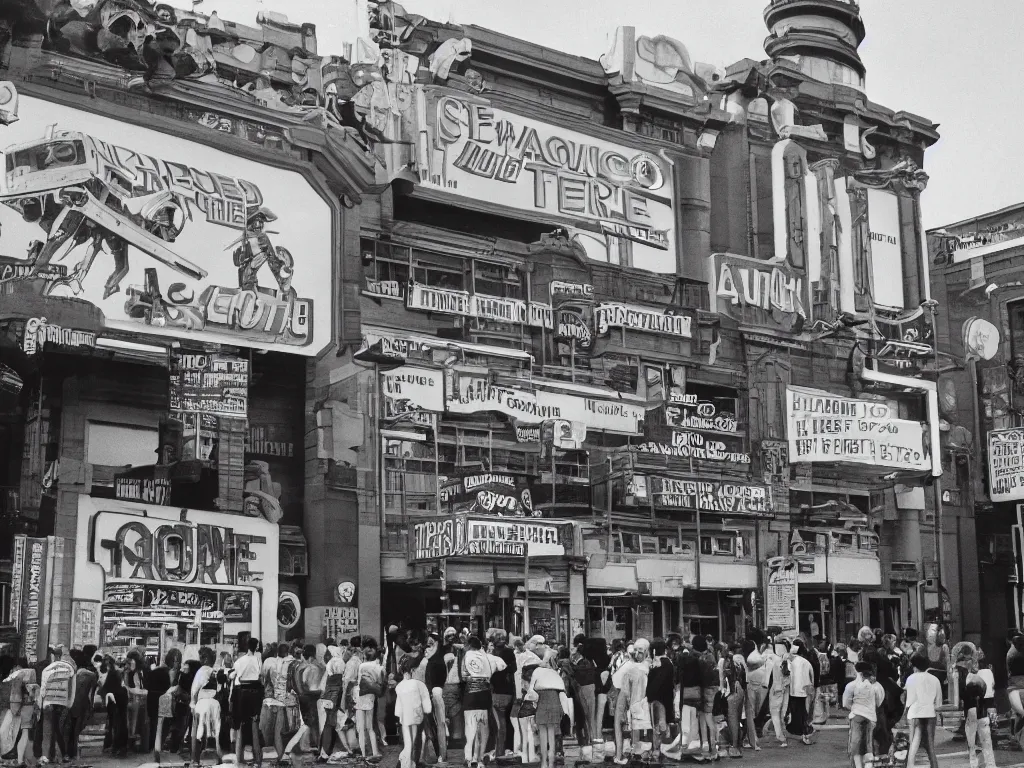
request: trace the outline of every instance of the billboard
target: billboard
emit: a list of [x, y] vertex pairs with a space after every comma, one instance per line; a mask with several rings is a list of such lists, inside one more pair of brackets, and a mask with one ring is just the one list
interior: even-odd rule
[[795, 637], [798, 632], [798, 566], [796, 560], [790, 557], [773, 557], [766, 564], [767, 572], [765, 584], [765, 626], [778, 628], [780, 637], [789, 638]]
[[0, 142], [5, 165], [0, 180], [0, 262], [6, 265], [3, 295], [37, 300], [44, 313], [50, 297], [76, 298], [102, 310], [107, 328], [160, 336], [314, 355], [330, 343], [332, 322], [332, 209], [299, 173], [270, 167], [180, 138], [26, 96], [20, 102], [20, 121], [4, 129]]
[[532, 214], [544, 215], [597, 234], [578, 239], [592, 260], [617, 263], [619, 243], [629, 243], [632, 253], [632, 266], [663, 274], [676, 272], [675, 220], [672, 170], [668, 162], [653, 154], [497, 109], [484, 99], [442, 89], [426, 89], [417, 97], [425, 100], [417, 150], [420, 185], [448, 193], [490, 202]]
[[925, 427], [924, 423], [897, 418], [889, 404], [883, 401], [846, 398], [823, 391], [800, 387], [786, 386], [787, 430], [790, 462], [851, 463], [920, 471], [931, 469], [931, 460], [925, 447]]

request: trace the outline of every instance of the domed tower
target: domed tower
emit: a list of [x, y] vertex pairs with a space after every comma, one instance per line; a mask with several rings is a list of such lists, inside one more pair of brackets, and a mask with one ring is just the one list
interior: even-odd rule
[[807, 76], [823, 82], [846, 85], [860, 90], [864, 89], [865, 68], [857, 50], [866, 35], [858, 4], [852, 0], [772, 0], [762, 15], [770, 33], [764, 43], [765, 50], [773, 62], [788, 61], [794, 64]]

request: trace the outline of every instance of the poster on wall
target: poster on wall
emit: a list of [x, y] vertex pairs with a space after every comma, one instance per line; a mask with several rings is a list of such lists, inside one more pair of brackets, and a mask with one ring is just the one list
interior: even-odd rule
[[780, 628], [779, 637], [794, 638], [798, 632], [798, 574], [796, 560], [788, 557], [774, 557], [767, 562], [767, 572], [765, 584], [765, 627]]
[[632, 266], [663, 274], [676, 272], [674, 193], [671, 167], [655, 154], [619, 145], [492, 107], [486, 99], [429, 87], [416, 94], [425, 101], [418, 156], [419, 184], [452, 194], [490, 202], [583, 227], [594, 234], [577, 239], [594, 261], [608, 262], [618, 258], [619, 243], [628, 243], [632, 252]]
[[988, 441], [989, 486], [991, 501], [1004, 501], [1024, 499], [1024, 429], [990, 430]]
[[170, 375], [170, 410], [226, 418], [247, 419], [248, 404], [249, 361], [235, 356], [219, 354], [174, 353], [171, 358]]
[[844, 398], [824, 391], [792, 386], [786, 386], [787, 435], [789, 446], [789, 461], [796, 463], [806, 462], [851, 463], [920, 471], [931, 469], [931, 460], [925, 447], [925, 424], [899, 418], [885, 401]]
[[867, 188], [867, 195], [872, 277], [872, 296], [875, 304], [887, 307], [903, 309], [905, 303], [904, 292], [904, 275], [899, 208], [899, 200], [893, 192], [883, 189]]
[[70, 645], [74, 648], [82, 648], [88, 645], [99, 645], [100, 639], [100, 616], [101, 604], [96, 601], [76, 600], [72, 600], [71, 638]]
[[19, 121], [4, 128], [0, 147], [7, 169], [0, 182], [0, 254], [13, 276], [3, 282], [7, 293], [44, 310], [51, 296], [76, 299], [102, 310], [107, 327], [128, 332], [315, 355], [330, 342], [332, 307], [332, 215], [330, 206], [300, 174], [257, 163], [184, 139], [23, 95], [20, 100]]
[[359, 628], [359, 609], [355, 607], [343, 607], [329, 606], [324, 608], [322, 623], [323, 639], [331, 638], [338, 640], [358, 634]]
[[655, 508], [695, 510], [732, 515], [771, 517], [774, 513], [772, 490], [768, 486], [725, 481], [655, 477], [647, 478], [643, 484], [632, 483], [633, 496], [642, 501], [637, 492], [641, 487], [650, 489]]

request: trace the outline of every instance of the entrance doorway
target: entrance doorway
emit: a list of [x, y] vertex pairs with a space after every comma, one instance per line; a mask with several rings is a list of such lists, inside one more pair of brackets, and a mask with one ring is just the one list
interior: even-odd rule
[[900, 635], [902, 602], [899, 597], [891, 598], [869, 598], [869, 612], [870, 628], [880, 628], [886, 634]]

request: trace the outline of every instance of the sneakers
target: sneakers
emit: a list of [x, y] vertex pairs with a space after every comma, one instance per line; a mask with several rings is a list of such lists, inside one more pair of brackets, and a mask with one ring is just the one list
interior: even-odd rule
[[810, 746], [812, 743], [809, 735], [805, 735], [801, 737], [801, 742], [805, 745], [806, 745]]
[[625, 757], [615, 757], [612, 762], [617, 765], [626, 765], [629, 763], [629, 759]]
[[729, 758], [735, 759], [742, 758], [742, 753], [736, 747], [730, 746], [727, 754]]

